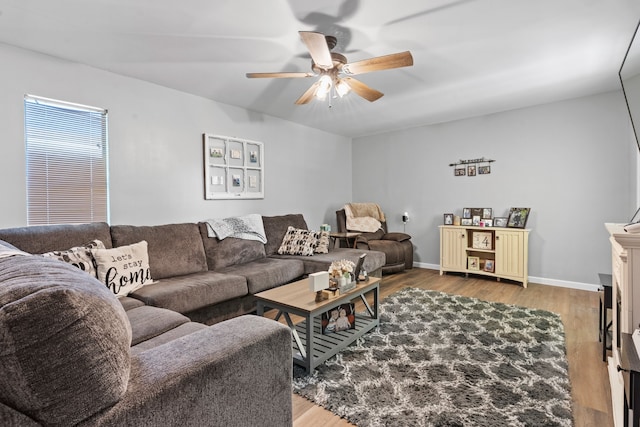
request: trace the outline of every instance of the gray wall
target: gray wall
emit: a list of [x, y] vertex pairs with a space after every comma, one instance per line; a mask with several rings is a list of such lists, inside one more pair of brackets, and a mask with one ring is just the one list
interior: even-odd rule
[[[610, 270], [607, 238], [602, 222], [627, 222], [636, 207], [635, 175], [637, 156], [622, 95], [618, 92], [353, 140], [326, 133], [126, 77], [0, 44], [0, 118], [0, 199], [0, 228], [26, 225], [26, 195], [23, 129], [23, 95], [27, 93], [109, 109], [111, 204], [111, 222], [115, 224], [154, 224], [202, 220], [256, 212], [268, 215], [302, 212], [313, 229], [325, 222], [335, 225], [334, 211], [350, 200], [379, 202], [389, 217], [391, 230], [403, 230], [400, 215], [406, 210], [412, 215], [406, 230], [414, 236], [417, 263], [433, 268], [439, 263], [438, 230], [444, 211], [460, 214], [463, 207], [493, 207], [495, 215], [505, 215], [510, 206], [531, 206], [530, 276], [546, 283], [595, 283], [596, 272]], [[265, 143], [265, 200], [205, 201], [203, 195], [201, 134], [207, 132], [261, 141]], [[457, 160], [484, 156], [495, 159], [490, 176], [455, 177], [448, 164]]]
[[[411, 219], [406, 228], [415, 241], [417, 262], [432, 268], [439, 265], [439, 226], [446, 211], [461, 215], [463, 207], [492, 207], [496, 216], [506, 216], [509, 207], [531, 207], [532, 211], [526, 228], [531, 228], [529, 251], [529, 274], [533, 281], [578, 286], [597, 283], [597, 272], [611, 272], [610, 249], [603, 222], [628, 222], [636, 208], [635, 168], [637, 149], [631, 133], [628, 116], [621, 91], [452, 122], [410, 129], [353, 140], [353, 187], [354, 201], [378, 201], [391, 218], [390, 229], [402, 230], [401, 213], [408, 210]], [[451, 164], [459, 159], [495, 158], [490, 175], [454, 177]]]
[[[26, 226], [26, 201], [23, 97], [26, 93], [109, 109], [111, 222], [115, 224], [155, 224], [200, 220], [252, 213], [271, 215], [296, 212], [304, 214], [310, 227], [317, 228], [324, 222], [335, 221], [335, 210], [351, 198], [351, 160], [350, 139], [315, 130], [289, 122], [261, 115], [141, 81], [0, 44], [0, 116], [2, 120], [0, 127], [0, 197], [2, 204], [0, 215], [0, 227]], [[265, 199], [261, 200], [204, 201], [202, 133], [212, 133], [262, 141], [265, 147]]]

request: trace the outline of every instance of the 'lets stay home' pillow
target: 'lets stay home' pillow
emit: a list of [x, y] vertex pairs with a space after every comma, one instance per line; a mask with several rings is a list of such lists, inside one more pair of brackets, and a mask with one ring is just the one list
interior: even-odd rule
[[135, 244], [109, 249], [92, 249], [92, 253], [97, 263], [97, 274], [98, 280], [105, 284], [116, 296], [121, 297], [125, 296], [145, 285], [153, 283], [150, 272], [147, 245], [145, 240]]

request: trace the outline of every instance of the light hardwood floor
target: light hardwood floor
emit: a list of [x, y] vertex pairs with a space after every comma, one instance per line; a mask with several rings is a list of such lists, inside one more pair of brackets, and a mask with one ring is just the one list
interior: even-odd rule
[[[498, 282], [492, 279], [450, 274], [441, 277], [438, 271], [415, 268], [406, 272], [383, 277], [380, 289], [381, 299], [405, 287], [414, 287], [473, 297], [489, 301], [494, 301], [547, 310], [560, 314], [564, 324], [571, 385], [575, 426], [586, 427], [602, 427], [613, 426], [610, 393], [606, 364], [602, 361], [601, 344], [598, 340], [599, 297], [598, 293], [529, 283], [527, 290], [517, 284], [508, 282]], [[348, 422], [293, 393], [293, 407], [294, 427], [318, 427], [351, 426]]]

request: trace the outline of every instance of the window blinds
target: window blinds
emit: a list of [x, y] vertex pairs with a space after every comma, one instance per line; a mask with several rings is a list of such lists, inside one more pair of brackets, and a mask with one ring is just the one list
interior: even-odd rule
[[27, 209], [29, 225], [96, 222], [109, 220], [107, 128], [107, 114], [106, 110], [26, 95], [24, 99], [25, 117], [25, 135], [27, 178]]

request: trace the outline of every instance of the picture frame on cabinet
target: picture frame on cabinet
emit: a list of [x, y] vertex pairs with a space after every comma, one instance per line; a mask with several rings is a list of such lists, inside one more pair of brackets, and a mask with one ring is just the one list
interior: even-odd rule
[[471, 208], [463, 208], [463, 213], [462, 218], [465, 219], [470, 219], [472, 217], [471, 212]]
[[482, 217], [483, 209], [484, 208], [471, 208], [471, 218], [476, 217], [474, 216]]
[[524, 229], [530, 213], [530, 208], [511, 208], [509, 214], [507, 225], [508, 228], [519, 228]]
[[481, 223], [480, 221], [481, 226], [488, 227], [493, 227], [493, 220], [491, 219], [481, 219]]
[[493, 226], [496, 227], [505, 227], [507, 226], [508, 218], [506, 217], [494, 217], [493, 220]]
[[468, 270], [480, 271], [480, 261], [479, 257], [475, 256], [468, 256], [468, 261], [467, 266]]
[[461, 221], [461, 226], [472, 226], [472, 219], [470, 218], [462, 218]]
[[453, 221], [454, 217], [453, 213], [445, 213], [444, 216], [444, 225], [453, 225]]
[[494, 260], [490, 259], [486, 259], [488, 260], [485, 260], [483, 269], [484, 271], [493, 273], [495, 269], [495, 267]]
[[493, 231], [472, 231], [472, 243], [471, 247], [475, 249], [492, 250], [493, 248]]
[[483, 208], [482, 210], [482, 214], [481, 218], [484, 219], [491, 219], [492, 217], [492, 208]]
[[480, 226], [480, 222], [481, 216], [479, 215], [474, 215], [472, 218], [472, 225], [475, 226]]

